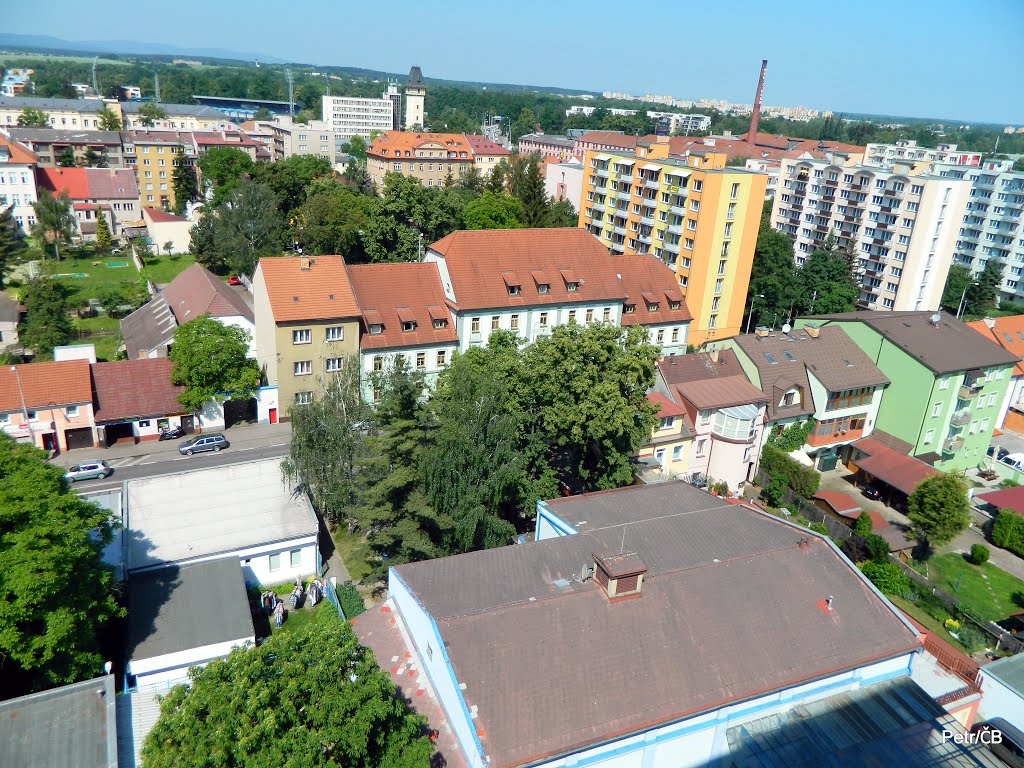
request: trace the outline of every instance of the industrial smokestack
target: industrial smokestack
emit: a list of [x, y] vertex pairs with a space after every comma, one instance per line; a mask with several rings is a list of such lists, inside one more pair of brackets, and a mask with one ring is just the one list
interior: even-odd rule
[[747, 143], [752, 147], [756, 146], [762, 94], [767, 64], [767, 60], [762, 60], [762, 62], [758, 84], [752, 110], [748, 132]]

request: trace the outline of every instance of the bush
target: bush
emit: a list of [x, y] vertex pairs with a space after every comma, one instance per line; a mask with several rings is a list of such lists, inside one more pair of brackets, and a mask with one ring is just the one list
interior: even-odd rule
[[1000, 509], [997, 514], [991, 530], [990, 537], [991, 542], [998, 547], [1006, 549], [1024, 558], [1024, 518], [1009, 509]]
[[957, 638], [961, 644], [972, 651], [976, 651], [990, 646], [993, 642], [988, 635], [969, 623], [962, 623], [959, 630], [956, 630]]
[[862, 537], [856, 535], [852, 535], [843, 542], [840, 547], [841, 551], [855, 564], [865, 562], [871, 560], [871, 556]]
[[872, 528], [872, 521], [869, 513], [865, 511], [858, 516], [855, 522], [853, 529], [854, 534], [863, 538], [871, 534]]
[[778, 434], [774, 435], [769, 439], [771, 443], [782, 450], [788, 452], [802, 448], [814, 425], [814, 418], [809, 418], [804, 422], [797, 422], [790, 425]]
[[894, 563], [881, 563], [870, 561], [860, 566], [863, 573], [879, 590], [886, 594], [902, 594], [909, 586], [909, 577]]
[[881, 536], [874, 534], [869, 534], [864, 539], [865, 547], [872, 561], [877, 562], [887, 562], [890, 549], [888, 543]]
[[814, 523], [809, 526], [810, 530], [823, 535], [828, 535], [828, 531], [827, 527], [824, 523], [818, 522], [819, 523]]
[[762, 450], [761, 465], [761, 470], [769, 476], [778, 474], [784, 477], [788, 486], [797, 494], [806, 498], [811, 497], [818, 489], [820, 481], [820, 474], [812, 468], [803, 466], [777, 447], [771, 444], [766, 444]]
[[982, 565], [988, 561], [990, 554], [990, 552], [988, 548], [981, 544], [975, 544], [971, 546], [970, 553], [970, 560], [976, 565]]
[[766, 503], [773, 507], [779, 507], [782, 501], [783, 496], [787, 489], [787, 485], [786, 478], [779, 473], [771, 474], [771, 479], [767, 486], [763, 489], [762, 493]]
[[361, 595], [356, 588], [350, 585], [343, 585], [337, 588], [337, 591], [342, 611], [346, 619], [351, 619], [365, 612], [365, 605]]

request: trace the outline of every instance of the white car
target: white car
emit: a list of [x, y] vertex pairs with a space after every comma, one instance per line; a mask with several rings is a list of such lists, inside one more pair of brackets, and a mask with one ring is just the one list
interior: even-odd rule
[[83, 462], [70, 467], [64, 476], [69, 482], [74, 482], [79, 480], [98, 479], [103, 479], [113, 474], [113, 470], [104, 460]]

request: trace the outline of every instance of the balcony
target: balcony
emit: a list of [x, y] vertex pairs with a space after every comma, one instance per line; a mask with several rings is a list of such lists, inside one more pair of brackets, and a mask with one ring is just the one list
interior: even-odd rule
[[653, 179], [644, 179], [644, 186], [649, 189], [658, 189], [660, 185], [656, 179], [652, 180]]
[[957, 452], [963, 447], [964, 441], [962, 437], [957, 436], [946, 439], [942, 445], [942, 453], [952, 454]]
[[965, 400], [969, 400], [975, 398], [978, 393], [976, 389], [970, 386], [962, 385], [958, 391], [958, 398]]
[[671, 205], [669, 208], [669, 212], [674, 215], [685, 216], [686, 212], [685, 208], [683, 206], [675, 205]]
[[955, 427], [962, 427], [968, 424], [971, 419], [971, 411], [964, 409], [955, 413], [951, 419], [951, 424]]

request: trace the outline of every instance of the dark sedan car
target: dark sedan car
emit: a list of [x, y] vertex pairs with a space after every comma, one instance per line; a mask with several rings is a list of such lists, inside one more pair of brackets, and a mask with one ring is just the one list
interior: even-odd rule
[[881, 489], [875, 485], [867, 485], [863, 488], [862, 492], [865, 497], [872, 500], [879, 500], [882, 494]]

